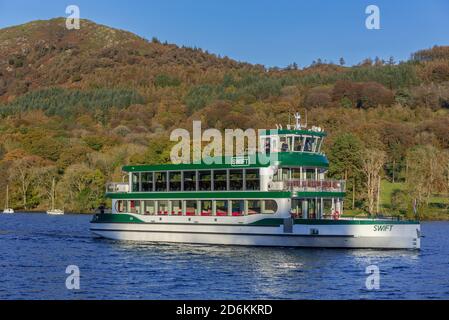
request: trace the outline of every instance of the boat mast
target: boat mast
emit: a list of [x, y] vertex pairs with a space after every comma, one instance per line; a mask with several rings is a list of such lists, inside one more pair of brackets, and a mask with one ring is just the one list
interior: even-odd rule
[[54, 207], [55, 203], [55, 178], [53, 178], [52, 183], [52, 198], [51, 196], [52, 200], [51, 198], [52, 202], [52, 206], [51, 209], [53, 212], [55, 205]]
[[6, 188], [6, 198], [5, 209], [8, 209], [9, 207], [9, 185], [7, 185]]

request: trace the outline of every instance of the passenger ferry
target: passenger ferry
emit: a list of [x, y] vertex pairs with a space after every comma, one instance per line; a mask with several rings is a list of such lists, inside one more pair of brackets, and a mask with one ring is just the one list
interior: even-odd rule
[[112, 200], [112, 213], [95, 214], [91, 222], [91, 231], [101, 237], [119, 240], [155, 242], [261, 246], [319, 247], [334, 248], [365, 248], [420, 249], [420, 222], [392, 219], [343, 218], [345, 182], [325, 178], [330, 162], [321, 150], [326, 134], [320, 127], [307, 128], [301, 125], [298, 115], [295, 125], [268, 131], [258, 137], [260, 145], [264, 146], [266, 154], [276, 155], [276, 162], [261, 163], [257, 152], [238, 157], [224, 157], [223, 164], [194, 164], [132, 165], [123, 167], [129, 183], [108, 183], [106, 196]]

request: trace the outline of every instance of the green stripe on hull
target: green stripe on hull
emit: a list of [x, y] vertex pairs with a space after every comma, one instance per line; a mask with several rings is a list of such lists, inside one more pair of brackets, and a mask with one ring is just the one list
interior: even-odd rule
[[327, 220], [321, 219], [323, 220], [313, 219], [295, 219], [294, 222], [295, 224], [310, 225], [373, 225], [386, 224], [391, 225], [391, 224], [395, 225], [400, 224], [419, 224], [419, 221], [406, 220], [400, 221], [402, 220], [344, 220], [346, 219], [338, 220]]
[[344, 198], [346, 194], [345, 192], [320, 192], [316, 191], [318, 192], [293, 192], [293, 197], [296, 198], [322, 198], [320, 197], [327, 198], [333, 198], [331, 197], [338, 198]]
[[128, 214], [95, 214], [92, 219], [90, 223], [130, 223], [134, 224], [139, 223], [139, 224], [143, 223], [147, 223], [146, 222], [140, 219]]

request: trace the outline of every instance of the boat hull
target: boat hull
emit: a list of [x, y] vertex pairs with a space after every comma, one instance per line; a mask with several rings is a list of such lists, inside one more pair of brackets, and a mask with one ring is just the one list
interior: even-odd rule
[[290, 226], [283, 224], [261, 225], [245, 224], [239, 225], [225, 224], [172, 223], [98, 222], [91, 223], [91, 231], [98, 236], [115, 240], [149, 242], [184, 243], [230, 245], [261, 246], [306, 247], [335, 248], [364, 248], [387, 249], [420, 249], [420, 225], [416, 223], [404, 223], [377, 221], [365, 222], [361, 224], [351, 221], [347, 223], [340, 221], [329, 221], [313, 224], [315, 221], [298, 221]]
[[55, 210], [57, 211], [47, 211], [47, 214], [50, 215], [64, 215], [64, 212], [63, 211], [59, 211]]

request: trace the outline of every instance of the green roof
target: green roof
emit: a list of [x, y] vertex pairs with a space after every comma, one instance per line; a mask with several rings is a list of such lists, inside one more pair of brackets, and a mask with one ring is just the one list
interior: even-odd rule
[[273, 130], [266, 130], [266, 134], [261, 134], [261, 136], [272, 135], [284, 135], [288, 134], [301, 135], [308, 135], [313, 136], [324, 137], [328, 135], [323, 131], [319, 132], [310, 130], [293, 130], [281, 129], [277, 130], [275, 129]]
[[[231, 157], [217, 157], [215, 163], [209, 164], [203, 161], [197, 164], [193, 163], [187, 164], [170, 164], [148, 165], [130, 165], [122, 167], [124, 172], [162, 171], [191, 170], [224, 169], [249, 168], [254, 168], [267, 167], [275, 163], [272, 162], [264, 163], [260, 162], [260, 158], [255, 154], [244, 156], [248, 159], [248, 163], [244, 165], [231, 164]], [[279, 152], [281, 153], [273, 154], [275, 160], [277, 155], [277, 162], [280, 166], [287, 167], [297, 167], [301, 166], [323, 168], [329, 168], [329, 163], [325, 155], [316, 153], [294, 152]]]

